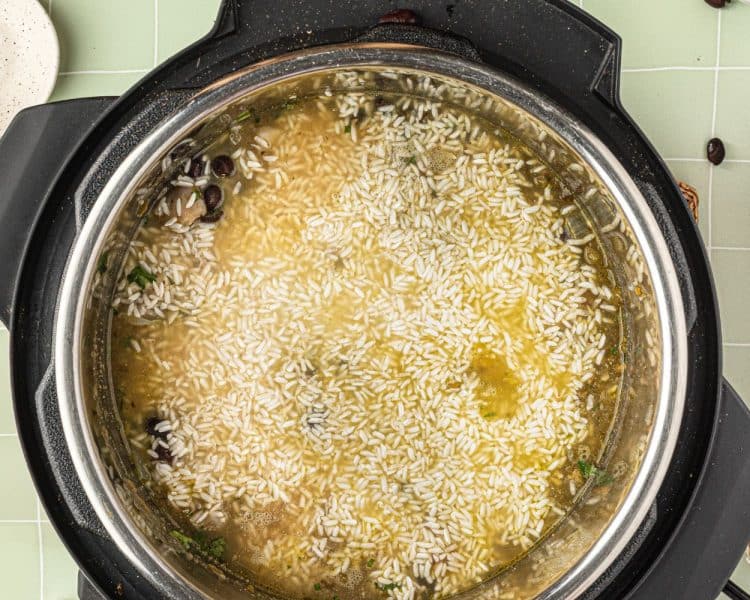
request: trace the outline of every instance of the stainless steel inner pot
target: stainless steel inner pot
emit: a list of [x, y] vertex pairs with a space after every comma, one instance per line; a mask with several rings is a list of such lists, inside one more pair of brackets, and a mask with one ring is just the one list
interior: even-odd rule
[[[559, 176], [580, 209], [566, 216], [568, 230], [578, 237], [595, 233], [605, 251], [607, 266], [623, 297], [622, 321], [627, 340], [625, 374], [619, 390], [618, 412], [600, 462], [619, 474], [614, 485], [603, 487], [584, 486], [567, 516], [518, 562], [462, 595], [467, 598], [576, 598], [601, 576], [628, 543], [653, 502], [674, 449], [685, 398], [687, 349], [683, 302], [665, 240], [647, 204], [628, 173], [604, 145], [584, 125], [550, 101], [499, 71], [454, 55], [410, 45], [366, 43], [311, 49], [249, 66], [199, 92], [177, 112], [158, 126], [122, 163], [89, 213], [69, 258], [58, 306], [55, 345], [57, 388], [65, 434], [79, 476], [91, 502], [111, 537], [148, 580], [167, 598], [268, 598], [270, 593], [239, 577], [187, 555], [167, 533], [175, 527], [160, 501], [143, 484], [149, 475], [132, 457], [123, 432], [109, 373], [110, 302], [119, 268], [110, 268], [103, 278], [97, 271], [98, 257], [107, 250], [121, 268], [123, 253], [149, 206], [172, 177], [175, 161], [163, 160], [171, 154], [179, 158], [192, 156], [226, 133], [228, 120], [249, 105], [261, 108], [291, 97], [318, 93], [327, 86], [336, 91], [392, 90], [411, 93], [466, 107], [504, 129], [537, 152]], [[426, 75], [440, 85], [428, 93], [413, 84]], [[348, 71], [362, 77], [340, 76]]]

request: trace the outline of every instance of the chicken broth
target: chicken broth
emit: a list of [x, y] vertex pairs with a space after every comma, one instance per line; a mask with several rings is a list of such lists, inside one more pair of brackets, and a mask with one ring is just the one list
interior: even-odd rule
[[149, 481], [181, 525], [172, 533], [177, 543], [200, 557], [248, 575], [255, 582], [287, 598], [449, 597], [474, 585], [521, 557], [574, 506], [584, 485], [613, 485], [613, 475], [599, 464], [613, 419], [622, 369], [620, 302], [596, 239], [571, 239], [563, 214], [576, 209], [552, 171], [526, 147], [463, 109], [415, 97], [326, 92], [256, 115], [250, 109], [236, 117], [223, 141], [186, 165], [131, 244], [116, 295], [112, 332], [112, 368], [127, 434], [136, 455], [149, 466]]

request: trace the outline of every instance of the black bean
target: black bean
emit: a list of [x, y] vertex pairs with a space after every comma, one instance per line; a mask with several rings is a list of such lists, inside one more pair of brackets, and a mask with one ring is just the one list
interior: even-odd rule
[[218, 210], [200, 217], [200, 221], [204, 223], [214, 223], [219, 221], [223, 217], [224, 211], [222, 210]]
[[397, 9], [380, 16], [378, 23], [381, 24], [417, 24], [419, 19], [416, 13], [408, 9]]
[[166, 439], [167, 437], [167, 432], [162, 432], [157, 430], [157, 426], [163, 422], [164, 420], [154, 416], [147, 419], [145, 425], [145, 431], [150, 435], [157, 438]]
[[717, 138], [712, 138], [707, 145], [707, 157], [709, 161], [715, 165], [718, 165], [722, 163], [725, 157], [726, 153], [724, 145], [721, 139]]
[[233, 175], [235, 171], [235, 167], [233, 159], [226, 155], [221, 155], [214, 158], [211, 163], [212, 169], [214, 174], [219, 177], [227, 177]]
[[722, 8], [726, 6], [726, 4], [730, 2], [732, 0], [705, 0], [706, 3], [715, 8]]
[[211, 184], [203, 191], [203, 199], [208, 213], [212, 213], [222, 205], [223, 201], [223, 190], [217, 185]]
[[454, 13], [455, 7], [455, 5], [453, 4], [447, 4], [445, 8], [446, 8], [446, 11], [449, 17], [452, 17]]
[[204, 168], [205, 162], [201, 159], [192, 159], [189, 168], [187, 175], [193, 178], [197, 178], [202, 176], [204, 172]]
[[173, 460], [173, 457], [169, 448], [166, 448], [160, 444], [154, 449], [158, 456], [157, 460], [163, 462], [167, 463], [172, 464]]

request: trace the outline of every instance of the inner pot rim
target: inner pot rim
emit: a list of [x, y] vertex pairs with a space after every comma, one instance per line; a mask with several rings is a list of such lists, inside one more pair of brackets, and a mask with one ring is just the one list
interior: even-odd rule
[[608, 567], [627, 544], [644, 519], [658, 491], [674, 451], [685, 400], [687, 369], [686, 327], [682, 295], [666, 241], [642, 193], [611, 151], [583, 124], [548, 99], [498, 70], [446, 53], [408, 44], [380, 43], [363, 43], [325, 46], [286, 55], [249, 66], [208, 86], [160, 125], [132, 150], [105, 186], [84, 223], [67, 262], [56, 315], [54, 347], [57, 392], [64, 432], [77, 474], [92, 505], [112, 539], [144, 576], [168, 597], [205, 598], [205, 594], [167, 565], [123, 508], [100, 457], [87, 416], [81, 379], [81, 339], [87, 295], [105, 238], [101, 232], [109, 231], [123, 206], [157, 156], [161, 156], [198, 123], [226, 105], [250, 93], [304, 75], [349, 68], [402, 68], [447, 77], [497, 96], [528, 113], [555, 131], [594, 171], [618, 202], [641, 248], [651, 277], [659, 319], [662, 366], [659, 397], [649, 441], [637, 474], [623, 502], [595, 544], [568, 571], [537, 597], [543, 599], [562, 596], [574, 598], [587, 589]]

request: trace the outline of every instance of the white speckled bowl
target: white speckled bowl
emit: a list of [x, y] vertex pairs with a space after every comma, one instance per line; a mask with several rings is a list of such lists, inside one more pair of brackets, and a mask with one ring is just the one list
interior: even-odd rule
[[0, 0], [0, 136], [16, 113], [26, 107], [46, 101], [54, 88], [59, 64], [59, 47], [56, 33], [49, 17], [37, 0]]

